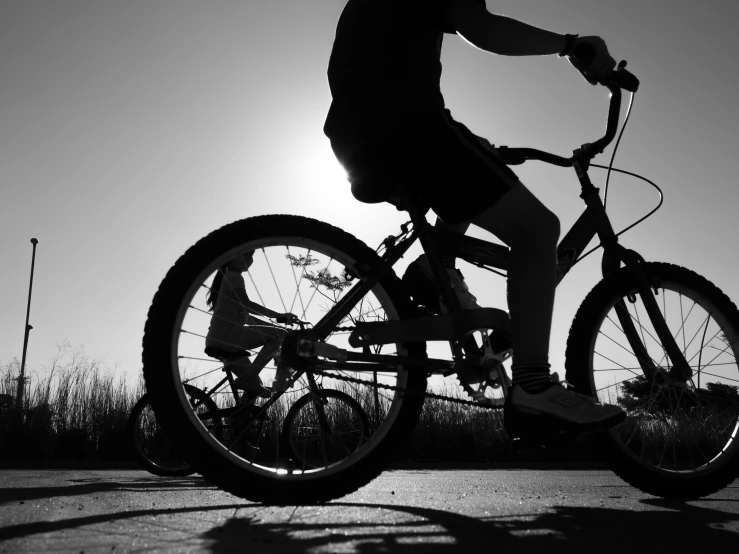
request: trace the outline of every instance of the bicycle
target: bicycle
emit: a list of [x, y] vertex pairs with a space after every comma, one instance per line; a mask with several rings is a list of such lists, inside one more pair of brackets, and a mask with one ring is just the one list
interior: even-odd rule
[[[154, 298], [146, 323], [143, 345], [144, 372], [156, 413], [181, 443], [192, 445], [193, 463], [208, 480], [235, 495], [267, 503], [319, 503], [348, 494], [375, 478], [409, 437], [423, 405], [429, 375], [456, 375], [475, 405], [502, 409], [510, 383], [505, 365], [512, 351], [507, 312], [496, 308], [463, 311], [448, 281], [439, 253], [444, 248], [472, 264], [504, 275], [508, 248], [478, 239], [448, 234], [428, 224], [424, 207], [390, 176], [366, 174], [351, 184], [355, 197], [369, 203], [388, 202], [411, 214], [398, 235], [389, 237], [374, 251], [350, 234], [325, 223], [299, 216], [271, 215], [243, 219], [213, 232], [191, 247], [170, 269]], [[705, 278], [679, 266], [646, 261], [637, 253], [622, 246], [616, 233], [588, 173], [593, 158], [615, 140], [622, 106], [622, 88], [634, 94], [639, 82], [621, 64], [604, 83], [611, 95], [605, 135], [565, 158], [534, 149], [499, 147], [500, 156], [511, 166], [531, 159], [575, 169], [586, 209], [558, 246], [558, 281], [577, 263], [596, 249], [582, 253], [596, 235], [603, 250], [603, 278], [586, 297], [573, 320], [566, 348], [566, 379], [578, 392], [620, 404], [629, 413], [625, 422], [605, 433], [611, 468], [628, 483], [646, 492], [665, 497], [695, 498], [716, 492], [739, 476], [739, 401], [736, 356], [739, 343], [739, 312], [729, 298]], [[276, 392], [244, 425], [253, 431], [260, 414], [278, 419], [285, 398], [307, 389], [305, 408], [313, 411], [313, 440], [319, 454], [334, 432], [320, 396], [326, 384], [342, 389], [368, 416], [369, 431], [338, 456], [318, 455], [309, 465], [273, 436], [252, 434], [263, 453], [256, 457], [243, 457], [208, 431], [210, 416], [193, 413], [180, 384], [191, 371], [204, 378], [209, 373], [199, 365], [207, 322], [204, 300], [209, 281], [222, 264], [244, 250], [257, 252], [247, 283], [250, 296], [258, 295], [262, 305], [282, 304], [284, 312], [298, 311], [309, 323], [288, 329], [281, 346], [281, 360], [295, 370], [286, 393]], [[417, 240], [423, 247], [448, 313], [427, 313], [391, 269]], [[425, 346], [438, 341], [450, 345], [447, 357], [429, 357]]]
[[[208, 347], [207, 354], [222, 364], [218, 369], [226, 374], [210, 389], [203, 390], [185, 381], [182, 386], [193, 411], [201, 415], [207, 414], [206, 423], [209, 432], [222, 442], [244, 454], [257, 455], [256, 449], [248, 442], [249, 436], [240, 432], [244, 429], [246, 416], [254, 414], [259, 408], [235, 387], [234, 364], [244, 364], [246, 351], [234, 351]], [[163, 476], [188, 476], [198, 472], [189, 461], [189, 450], [186, 446], [175, 442], [159, 423], [151, 405], [151, 397], [147, 391], [134, 405], [128, 419], [126, 432], [133, 454], [142, 467], [154, 475]], [[297, 399], [290, 409], [279, 434], [283, 448], [289, 449], [292, 459], [299, 460], [306, 465], [315, 464], [315, 443], [305, 434], [316, 422], [312, 421], [311, 412], [304, 409], [312, 398], [310, 394]], [[326, 409], [352, 411], [354, 437], [332, 442], [333, 448], [346, 447], [347, 440], [361, 443], [369, 427], [366, 416], [359, 405], [347, 395], [339, 391], [324, 389], [321, 393], [321, 400]], [[259, 418], [259, 424], [264, 425], [267, 419], [263, 413]], [[342, 431], [347, 434], [346, 425]]]

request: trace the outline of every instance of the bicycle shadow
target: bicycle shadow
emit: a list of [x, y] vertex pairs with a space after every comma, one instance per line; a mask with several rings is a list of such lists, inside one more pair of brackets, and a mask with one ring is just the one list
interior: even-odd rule
[[157, 509], [132, 510], [116, 513], [99, 514], [51, 521], [43, 521], [11, 525], [0, 528], [0, 542], [15, 539], [25, 539], [34, 535], [51, 533], [70, 530], [92, 525], [101, 524], [108, 525], [114, 522], [132, 519], [155, 516], [197, 513], [198, 514], [221, 510], [231, 510], [256, 506], [251, 504], [225, 504], [204, 507], [198, 506], [194, 507]]
[[178, 490], [182, 491], [209, 488], [217, 491], [217, 488], [206, 481], [201, 477], [196, 475], [187, 477], [161, 477], [153, 476], [112, 480], [102, 478], [72, 479], [67, 480], [72, 485], [19, 488], [0, 488], [0, 506], [15, 502], [28, 502], [39, 499], [47, 499], [57, 497], [70, 497], [117, 491], [135, 491], [139, 490], [149, 492]]
[[[503, 552], [565, 551], [569, 554], [622, 552], [626, 547], [636, 551], [701, 551], [705, 546], [736, 545], [739, 535], [738, 516], [709, 506], [728, 502], [739, 503], [736, 499], [702, 499], [699, 504], [648, 498], [639, 501], [645, 509], [640, 511], [610, 507], [570, 506], [539, 506], [537, 513], [510, 513], [500, 516], [477, 517], [434, 508], [391, 504], [339, 502], [308, 506], [274, 507], [250, 503], [227, 503], [216, 505], [142, 509], [8, 525], [0, 529], [0, 541], [25, 538], [97, 525], [107, 530], [111, 523], [161, 516], [196, 516], [224, 510], [229, 514], [224, 523], [215, 525], [205, 532], [188, 535], [188, 542], [211, 552], [325, 552], [344, 551], [370, 554], [382, 552], [448, 554], [494, 549]], [[16, 500], [20, 491], [30, 499], [124, 491], [167, 491], [217, 489], [198, 476], [183, 478], [146, 477], [106, 480], [102, 478], [70, 479], [68, 486], [0, 490], [0, 501]], [[491, 498], [490, 506], [495, 507], [495, 498]]]
[[[208, 549], [214, 553], [239, 552], [250, 547], [259, 552], [352, 552], [367, 554], [391, 552], [405, 554], [425, 553], [436, 554], [454, 554], [485, 550], [505, 552], [557, 552], [597, 554], [622, 553], [626, 547], [639, 552], [658, 551], [700, 551], [707, 545], [737, 545], [739, 534], [723, 527], [739, 521], [735, 516], [713, 509], [694, 506], [686, 503], [655, 499], [640, 501], [661, 510], [636, 511], [608, 508], [553, 506], [544, 514], [526, 514], [479, 518], [431, 508], [377, 504], [331, 503], [314, 510], [335, 507], [362, 511], [356, 517], [361, 521], [354, 523], [329, 523], [310, 514], [280, 523], [261, 523], [253, 516], [231, 518], [222, 525], [205, 533], [203, 537], [212, 541]], [[387, 510], [395, 521], [368, 522], [366, 516], [379, 510]]]
[[[622, 553], [625, 547], [639, 551], [697, 551], [706, 546], [736, 545], [737, 533], [722, 527], [737, 521], [736, 517], [717, 510], [658, 499], [640, 501], [661, 510], [634, 511], [609, 508], [553, 506], [544, 514], [524, 514], [479, 518], [431, 508], [382, 504], [331, 503], [320, 506], [293, 507], [291, 516], [280, 522], [261, 522], [257, 516], [266, 508], [259, 504], [229, 504], [201, 507], [137, 510], [7, 526], [0, 530], [0, 542], [101, 524], [105, 525], [129, 519], [206, 513], [215, 511], [251, 509], [255, 512], [245, 516], [236, 516], [200, 535], [201, 547], [215, 553], [254, 551], [259, 552], [302, 553], [320, 551], [345, 551], [366, 554], [393, 552], [404, 554], [426, 553], [435, 554], [465, 553], [483, 548], [508, 552], [561, 551], [592, 554], [597, 548], [598, 554]], [[346, 523], [332, 521], [333, 517], [320, 517], [321, 510], [355, 510], [354, 521]]]

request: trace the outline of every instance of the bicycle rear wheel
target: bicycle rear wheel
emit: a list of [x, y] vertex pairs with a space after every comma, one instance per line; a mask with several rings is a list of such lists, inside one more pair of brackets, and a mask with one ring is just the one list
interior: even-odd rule
[[[292, 312], [311, 324], [317, 323], [370, 269], [383, 263], [366, 245], [344, 231], [318, 221], [294, 216], [264, 216], [238, 221], [208, 235], [189, 250], [169, 271], [154, 299], [147, 320], [143, 343], [144, 376], [158, 417], [177, 441], [191, 446], [192, 462], [203, 476], [225, 490], [242, 497], [267, 503], [299, 503], [324, 501], [350, 493], [376, 477], [405, 442], [421, 411], [427, 378], [421, 362], [425, 356], [424, 344], [386, 345], [372, 349], [378, 354], [406, 356], [406, 363], [364, 364], [347, 371], [319, 358], [307, 360], [304, 374], [283, 394], [268, 400], [261, 417], [251, 418], [248, 407], [238, 405], [218, 383], [222, 381], [220, 364], [204, 355], [204, 339], [212, 316], [204, 300], [216, 273], [224, 264], [244, 251], [255, 251], [253, 264], [244, 276], [249, 299], [278, 312]], [[308, 374], [324, 387], [338, 389], [349, 396], [371, 415], [368, 439], [349, 455], [314, 468], [295, 466], [279, 437], [289, 408], [309, 389]], [[365, 296], [325, 339], [326, 343], [361, 354], [347, 343], [350, 331], [357, 322], [409, 318], [412, 305], [399, 280], [391, 271]], [[182, 384], [188, 382], [209, 390], [227, 427], [219, 436], [206, 427], [209, 416], [194, 415], [183, 393]], [[275, 377], [275, 363], [269, 363], [259, 376], [268, 384]], [[419, 365], [407, 363], [408, 358], [418, 359]]]
[[[186, 476], [196, 473], [195, 469], [187, 460], [186, 451], [176, 446], [157, 420], [151, 406], [149, 394], [145, 393], [137, 402], [132, 409], [127, 424], [127, 435], [135, 457], [142, 467], [151, 473], [160, 476]], [[199, 413], [216, 409], [215, 405], [207, 395], [199, 389], [190, 385], [185, 385], [185, 391], [191, 403]]]
[[[671, 264], [648, 263], [646, 269], [658, 285], [656, 298], [666, 322], [692, 370], [691, 379], [680, 380], [670, 375], [671, 362], [650, 321], [629, 271], [625, 268], [600, 282], [588, 295], [579, 309], [570, 331], [566, 353], [567, 379], [579, 392], [588, 393], [602, 401], [620, 405], [628, 414], [627, 420], [608, 432], [611, 468], [624, 480], [646, 492], [664, 497], [695, 498], [710, 494], [728, 485], [739, 475], [739, 370], [736, 360], [739, 349], [739, 313], [735, 305], [712, 283], [691, 271]], [[625, 331], [624, 321], [631, 321], [654, 368], [645, 374]]]

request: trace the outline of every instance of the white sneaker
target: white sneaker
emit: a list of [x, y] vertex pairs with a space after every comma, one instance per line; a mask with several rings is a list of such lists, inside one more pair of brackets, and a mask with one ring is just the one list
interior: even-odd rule
[[249, 396], [255, 398], [269, 398], [271, 395], [268, 389], [264, 387], [261, 380], [257, 374], [252, 372], [248, 372], [236, 377], [233, 383], [235, 389], [244, 391]]
[[626, 413], [619, 406], [600, 403], [591, 397], [568, 390], [557, 384], [552, 384], [543, 392], [532, 395], [519, 386], [511, 387], [504, 410], [504, 425], [508, 434], [514, 437], [556, 431], [586, 432], [606, 429], [617, 425], [626, 418]]

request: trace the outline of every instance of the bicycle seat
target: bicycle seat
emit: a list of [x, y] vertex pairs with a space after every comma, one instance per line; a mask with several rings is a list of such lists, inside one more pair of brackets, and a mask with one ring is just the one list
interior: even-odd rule
[[212, 346], [206, 346], [204, 350], [205, 354], [211, 357], [219, 360], [225, 363], [226, 362], [233, 361], [245, 357], [249, 357], [250, 353], [246, 350], [232, 351]]
[[421, 208], [424, 214], [429, 208], [420, 196], [410, 191], [404, 181], [391, 174], [373, 167], [365, 167], [349, 176], [349, 181], [351, 185], [351, 191], [354, 197], [361, 202], [371, 204], [387, 202], [393, 205], [399, 210], [408, 211], [412, 207]]

